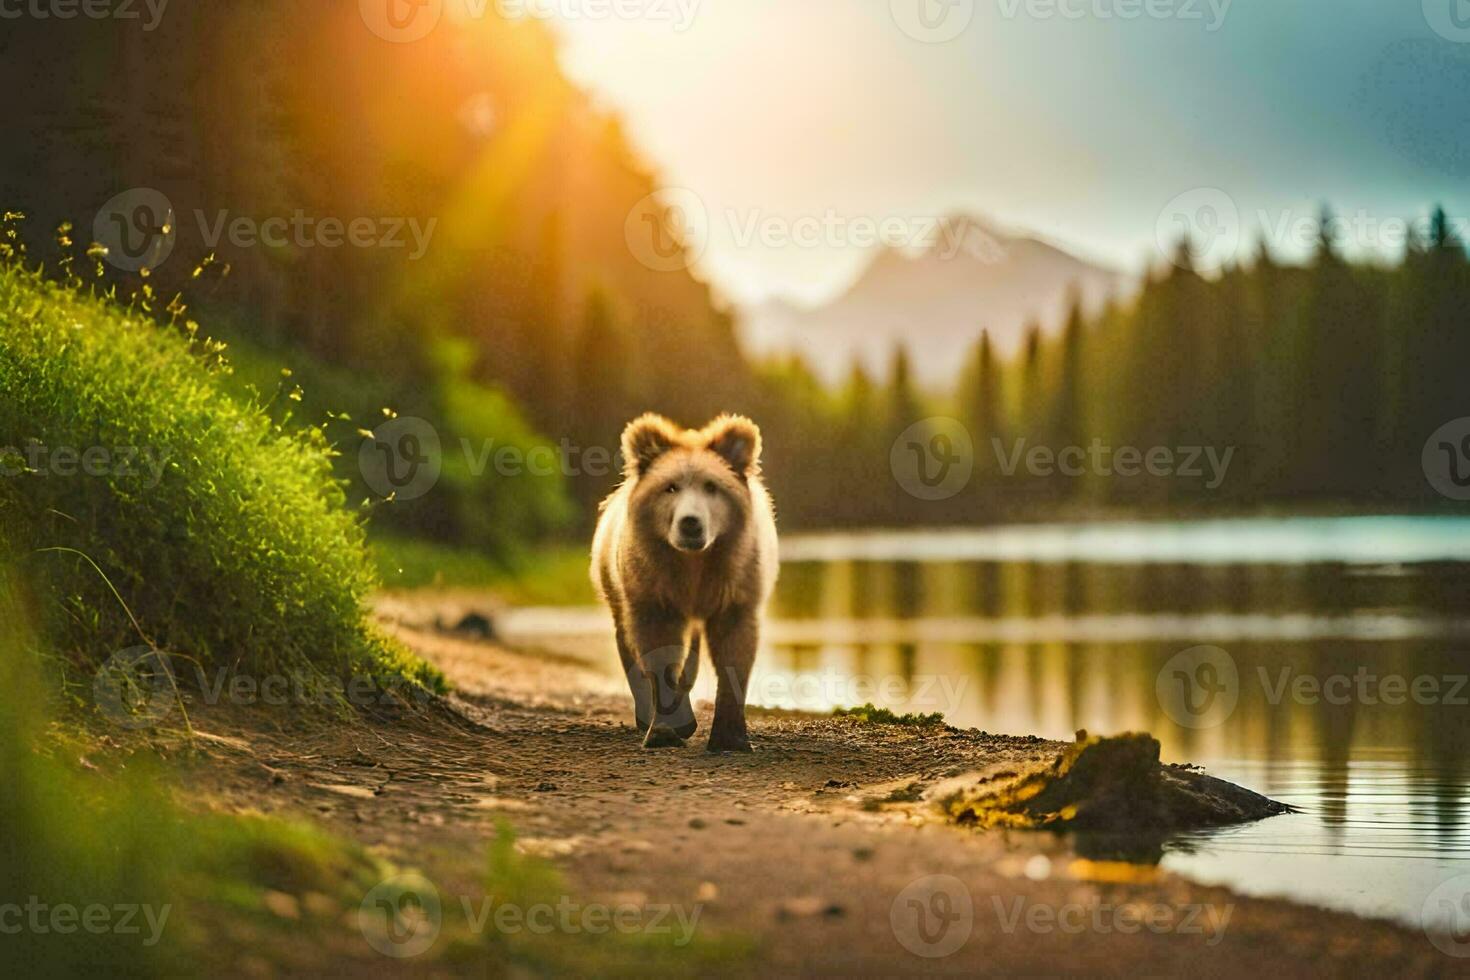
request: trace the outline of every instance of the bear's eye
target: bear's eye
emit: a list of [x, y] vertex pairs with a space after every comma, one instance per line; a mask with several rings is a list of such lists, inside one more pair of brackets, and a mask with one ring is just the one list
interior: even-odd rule
[[716, 493], [718, 488], [713, 481], [706, 481], [704, 485], [704, 490], [706, 494], [712, 495]]
[[680, 489], [678, 483], [671, 483], [666, 487], [666, 492], [672, 494], [678, 493]]

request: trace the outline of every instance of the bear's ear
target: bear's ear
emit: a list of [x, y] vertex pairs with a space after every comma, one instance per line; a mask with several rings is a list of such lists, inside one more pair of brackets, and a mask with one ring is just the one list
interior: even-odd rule
[[703, 433], [710, 449], [725, 459], [738, 475], [743, 477], [758, 475], [761, 452], [761, 434], [755, 423], [746, 417], [734, 415], [722, 415], [707, 426]]
[[640, 476], [662, 455], [679, 442], [680, 428], [664, 417], [649, 412], [629, 423], [622, 434], [621, 443], [625, 473], [628, 479], [635, 480]]

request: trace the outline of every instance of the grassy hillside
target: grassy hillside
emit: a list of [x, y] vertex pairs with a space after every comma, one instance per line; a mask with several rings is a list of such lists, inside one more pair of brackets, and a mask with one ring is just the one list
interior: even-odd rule
[[359, 674], [406, 676], [436, 685], [436, 675], [377, 632], [364, 618], [364, 601], [376, 584], [360, 514], [349, 509], [332, 469], [333, 450], [321, 428], [285, 428], [260, 408], [231, 397], [222, 389], [219, 345], [196, 338], [196, 324], [181, 330], [157, 323], [146, 294], [128, 306], [47, 281], [15, 261], [0, 263], [0, 532], [9, 538], [22, 575], [36, 586], [46, 639], [75, 663], [96, 664], [118, 650], [146, 643], [204, 666], [338, 678]]

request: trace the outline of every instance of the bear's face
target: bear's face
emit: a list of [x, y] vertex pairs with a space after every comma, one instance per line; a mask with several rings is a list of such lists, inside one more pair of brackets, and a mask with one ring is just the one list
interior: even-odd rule
[[723, 539], [741, 534], [747, 526], [752, 504], [748, 478], [758, 472], [760, 444], [759, 430], [747, 419], [724, 416], [700, 430], [685, 430], [658, 416], [644, 416], [630, 425], [623, 435], [623, 447], [628, 479], [633, 483], [631, 509], [634, 524], [641, 536], [662, 540], [681, 553], [705, 552]]
[[661, 537], [678, 551], [697, 552], [706, 550], [722, 537], [742, 528], [749, 503], [749, 492], [743, 481], [737, 481], [727, 466], [708, 450], [675, 449], [666, 454], [653, 465], [635, 491], [634, 497], [640, 525]]

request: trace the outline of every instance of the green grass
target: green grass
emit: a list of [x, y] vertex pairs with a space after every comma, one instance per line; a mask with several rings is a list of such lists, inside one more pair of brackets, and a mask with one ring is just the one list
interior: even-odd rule
[[424, 540], [372, 535], [369, 546], [377, 565], [379, 575], [386, 588], [407, 590], [425, 588], [470, 589], [491, 592], [512, 605], [582, 605], [596, 602], [588, 575], [589, 558], [585, 547], [569, 545], [548, 546], [533, 552], [510, 568], [479, 552], [436, 544]]
[[[22, 905], [23, 921], [8, 913], [6, 934], [0, 940], [0, 976], [72, 977], [100, 971], [117, 976], [184, 975], [210, 962], [222, 970], [234, 964], [219, 947], [220, 924], [229, 919], [231, 936], [248, 929], [264, 947], [288, 941], [283, 922], [264, 907], [267, 893], [322, 894], [346, 915], [383, 871], [360, 847], [304, 824], [257, 816], [192, 812], [178, 805], [168, 791], [161, 761], [145, 753], [133, 754], [124, 765], [98, 755], [100, 765], [83, 760], [99, 743], [80, 730], [48, 720], [42, 707], [49, 701], [39, 676], [36, 643], [25, 628], [31, 614], [10, 572], [0, 569], [0, 692], [0, 769], [6, 784], [0, 800], [0, 903]], [[82, 914], [98, 916], [86, 929]]]
[[[85, 908], [91, 905], [162, 905], [164, 892], [159, 863], [152, 852], [167, 838], [153, 838], [150, 817], [157, 809], [155, 796], [141, 780], [105, 793], [83, 783], [49, 756], [35, 751], [32, 744], [44, 725], [38, 709], [43, 691], [36, 678], [22, 624], [22, 610], [0, 568], [0, 617], [7, 625], [0, 633], [0, 768], [6, 785], [0, 804], [0, 903], [28, 903], [33, 895], [49, 909], [62, 904]], [[9, 976], [67, 976], [106, 966], [120, 976], [147, 976], [163, 969], [169, 948], [112, 931], [63, 934], [50, 929], [49, 912], [40, 912], [39, 930], [27, 921], [18, 933], [5, 935], [0, 944], [0, 973]]]
[[118, 650], [144, 643], [197, 662], [260, 674], [279, 672], [339, 678], [356, 675], [411, 678], [438, 687], [438, 674], [372, 628], [364, 615], [365, 600], [377, 584], [360, 513], [349, 508], [331, 467], [334, 451], [321, 427], [289, 428], [222, 390], [220, 347], [198, 338], [198, 327], [159, 324], [147, 293], [127, 305], [51, 281], [13, 261], [0, 262], [0, 517], [26, 579], [38, 585], [40, 621], [49, 644], [75, 663], [93, 665]]
[[[38, 678], [37, 644], [26, 631], [30, 604], [21, 602], [14, 577], [0, 565], [0, 707], [0, 828], [0, 902], [41, 909], [43, 926], [0, 936], [0, 976], [71, 977], [96, 973], [124, 977], [194, 976], [238, 972], [247, 956], [255, 969], [305, 975], [391, 971], [406, 964], [383, 954], [372, 898], [394, 882], [434, 880], [368, 852], [361, 844], [308, 822], [249, 813], [202, 811], [179, 801], [169, 787], [173, 772], [149, 751], [134, 751], [123, 764], [114, 741], [44, 717], [48, 698]], [[442, 934], [413, 963], [469, 973], [607, 977], [704, 976], [737, 971], [755, 948], [746, 936], [712, 933], [692, 902], [667, 915], [656, 908], [604, 908], [570, 888], [547, 861], [519, 853], [509, 826], [499, 826], [482, 879], [463, 881], [464, 891], [439, 887]], [[52, 909], [108, 910], [107, 929], [62, 931], [50, 927]], [[441, 884], [462, 880], [460, 854], [434, 852]], [[542, 917], [570, 908], [573, 916], [544, 929]], [[508, 905], [517, 913], [508, 925], [501, 910]], [[598, 909], [599, 920], [583, 918], [584, 909]]]
[[896, 714], [889, 709], [876, 706], [869, 703], [859, 707], [849, 708], [837, 708], [833, 710], [834, 717], [848, 718], [867, 724], [925, 727], [945, 726], [943, 714], [938, 712], [925, 714], [920, 713]]

